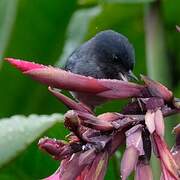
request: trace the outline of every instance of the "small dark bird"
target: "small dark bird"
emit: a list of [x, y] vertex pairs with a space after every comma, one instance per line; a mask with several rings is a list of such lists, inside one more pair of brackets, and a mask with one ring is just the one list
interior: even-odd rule
[[[86, 42], [73, 52], [69, 57], [65, 65], [65, 70], [78, 74], [86, 76], [89, 76], [100, 79], [117, 79], [127, 81], [132, 78], [137, 79], [132, 72], [135, 64], [135, 56], [134, 49], [126, 37], [119, 33], [111, 30], [106, 30], [97, 34], [91, 39]], [[78, 100], [92, 107], [102, 103], [94, 97], [89, 98], [87, 94], [77, 93], [73, 93]]]

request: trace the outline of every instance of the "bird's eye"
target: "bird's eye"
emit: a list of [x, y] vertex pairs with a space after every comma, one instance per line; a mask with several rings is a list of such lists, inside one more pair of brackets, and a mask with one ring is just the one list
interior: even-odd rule
[[118, 56], [114, 54], [113, 53], [113, 58], [114, 60], [118, 60]]

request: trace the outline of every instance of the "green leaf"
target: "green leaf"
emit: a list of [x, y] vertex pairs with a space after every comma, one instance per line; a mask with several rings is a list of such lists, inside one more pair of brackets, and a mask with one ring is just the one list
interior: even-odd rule
[[16, 15], [16, 10], [17, 0], [1, 0], [0, 3], [0, 61], [2, 58], [2, 56], [5, 49], [7, 45], [11, 31], [12, 27], [13, 26]]
[[92, 19], [96, 17], [101, 11], [101, 8], [99, 7], [93, 7], [95, 8], [83, 9], [79, 10], [75, 12], [69, 24], [68, 31], [67, 29], [66, 41], [62, 54], [57, 64], [58, 66], [62, 66], [64, 65], [67, 58], [83, 41], [88, 31], [89, 25]]
[[[76, 8], [76, 0], [53, 0], [53, 4], [46, 0], [31, 1], [27, 0], [18, 0], [16, 12], [17, 10], [16, 20], [14, 24], [11, 32], [10, 39], [7, 43], [7, 47], [2, 57], [12, 57], [29, 60], [45, 64], [49, 64], [53, 65], [59, 57], [64, 43], [64, 35], [71, 16]], [[65, 112], [65, 106], [57, 101], [47, 90], [45, 86], [41, 85], [26, 77], [13, 68], [7, 63], [3, 62], [0, 71], [0, 80], [1, 84], [0, 93], [0, 98], [2, 103], [0, 103], [0, 118], [10, 116], [14, 114], [23, 114], [27, 115], [32, 113], [39, 114], [51, 114], [58, 111]], [[13, 0], [3, 0], [6, 1], [15, 1]], [[1, 55], [1, 48], [0, 53]]]
[[27, 146], [33, 142], [36, 139], [44, 132], [54, 125], [54, 124], [58, 122], [62, 122], [63, 116], [59, 114], [54, 114], [50, 115], [31, 115], [27, 117], [20, 115], [13, 116], [9, 118], [7, 118], [1, 119], [0, 124], [0, 130], [1, 128], [0, 135], [0, 163], [0, 167], [1, 167], [15, 157], [22, 151], [27, 148]]

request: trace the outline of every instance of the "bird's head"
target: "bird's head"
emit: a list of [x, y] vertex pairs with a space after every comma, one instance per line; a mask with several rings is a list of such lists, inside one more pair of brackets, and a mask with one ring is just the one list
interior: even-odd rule
[[135, 79], [137, 80], [136, 76], [132, 73], [135, 63], [135, 54], [133, 46], [131, 44], [125, 36], [121, 34], [111, 30], [107, 30], [99, 33], [93, 38], [94, 43], [96, 43], [97, 50], [98, 52], [97, 53], [100, 57], [98, 58], [102, 59], [101, 64], [104, 60], [104, 63], [108, 63], [109, 65], [113, 67], [113, 69], [119, 71], [119, 77], [116, 78], [119, 79], [124, 79], [122, 80], [129, 79]]

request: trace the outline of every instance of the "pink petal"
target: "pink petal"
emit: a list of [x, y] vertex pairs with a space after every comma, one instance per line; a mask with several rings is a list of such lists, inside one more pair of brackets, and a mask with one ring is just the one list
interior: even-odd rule
[[143, 143], [142, 138], [142, 127], [141, 125], [137, 125], [127, 131], [126, 132], [126, 147], [128, 148], [134, 146], [132, 147], [136, 148], [139, 153], [139, 155], [144, 155]]
[[154, 120], [155, 116], [155, 113], [148, 110], [145, 115], [145, 123], [148, 129], [151, 134], [155, 131], [155, 124]]
[[172, 176], [166, 168], [163, 163], [162, 161], [161, 163], [161, 167], [162, 171], [161, 175], [160, 180], [178, 180]]
[[138, 150], [133, 146], [129, 147], [125, 150], [125, 151], [122, 158], [121, 163], [121, 174], [122, 180], [126, 180], [129, 175], [131, 174], [135, 167], [136, 166], [139, 154]]
[[154, 121], [155, 123], [156, 132], [160, 137], [164, 137], [165, 129], [164, 121], [162, 111], [158, 109], [155, 113]]
[[151, 168], [149, 164], [145, 164], [140, 162], [138, 163], [137, 164], [135, 174], [135, 180], [153, 180], [153, 176]]

